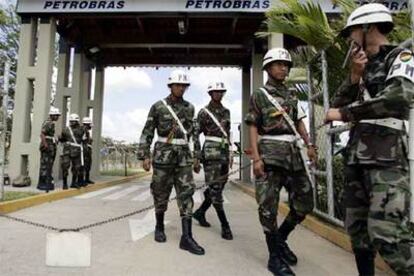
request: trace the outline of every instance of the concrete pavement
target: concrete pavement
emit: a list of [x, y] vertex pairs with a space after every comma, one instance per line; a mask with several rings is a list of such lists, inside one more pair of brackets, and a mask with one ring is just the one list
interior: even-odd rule
[[[178, 248], [181, 228], [176, 202], [170, 203], [166, 218], [170, 222], [166, 225], [167, 243], [160, 244], [153, 241], [153, 210], [132, 217], [85, 231], [92, 233], [92, 266], [87, 268], [46, 267], [45, 259], [46, 230], [0, 218], [0, 275], [209, 275], [270, 275], [266, 268], [267, 256], [264, 238], [257, 216], [257, 206], [254, 199], [233, 186], [228, 184], [225, 194], [227, 201], [225, 206], [234, 234], [234, 241], [221, 240], [220, 227], [213, 208], [208, 211], [207, 218], [212, 224], [212, 228], [203, 228], [194, 223], [193, 230], [195, 238], [206, 250], [206, 256], [196, 256]], [[45, 204], [16, 212], [11, 215], [59, 227], [72, 227], [86, 224], [126, 213], [153, 204], [149, 191], [149, 176], [130, 183], [99, 191]], [[332, 275], [357, 275], [352, 255], [302, 227], [298, 227], [291, 237], [289, 243], [299, 258], [299, 263], [294, 269], [297, 275], [315, 276]], [[141, 231], [138, 239], [133, 239], [130, 221], [141, 221], [144, 226], [152, 223], [151, 227], [133, 228], [132, 232]], [[202, 201], [201, 191], [195, 197], [196, 201]], [[201, 203], [195, 202], [196, 208]], [[198, 180], [200, 186], [200, 176]]]

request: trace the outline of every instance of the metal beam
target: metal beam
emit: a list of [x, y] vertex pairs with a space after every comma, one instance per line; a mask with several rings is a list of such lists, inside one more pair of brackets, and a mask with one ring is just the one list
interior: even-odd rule
[[145, 34], [145, 29], [143, 25], [142, 20], [138, 17], [136, 17], [136, 21], [139, 29], [142, 34]]
[[125, 49], [142, 48], [188, 48], [209, 49], [243, 49], [246, 47], [242, 44], [195, 44], [173, 43], [126, 43], [128, 44], [122, 43], [109, 43], [105, 44], [100, 44], [100, 48], [104, 49], [109, 48], [121, 48]]

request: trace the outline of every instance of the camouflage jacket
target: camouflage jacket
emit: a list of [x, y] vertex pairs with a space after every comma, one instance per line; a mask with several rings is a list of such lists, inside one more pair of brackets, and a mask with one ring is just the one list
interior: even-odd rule
[[[42, 124], [42, 126], [41, 133], [46, 136], [46, 144], [47, 142], [49, 149], [47, 150], [54, 150], [56, 147], [56, 143], [54, 139], [51, 139], [51, 137], [55, 138], [55, 124], [52, 120], [48, 119]], [[40, 150], [44, 150], [42, 143], [40, 145]]]
[[[209, 110], [217, 119], [228, 136], [226, 138], [220, 129], [206, 111], [200, 110], [195, 121], [195, 136], [194, 141], [195, 157], [202, 160], [202, 162], [207, 162], [209, 161], [226, 163], [229, 162], [229, 143], [231, 122], [230, 119], [230, 111], [221, 104], [216, 104], [211, 101], [205, 108]], [[205, 141], [202, 151], [199, 137], [202, 132], [206, 136], [223, 137], [223, 142], [209, 141]]]
[[[59, 139], [60, 142], [64, 143], [63, 150], [63, 154], [68, 154], [76, 156], [77, 155], [81, 153], [81, 148], [78, 146], [71, 145], [70, 143], [74, 143], [72, 136], [69, 129], [70, 127], [69, 125], [62, 130], [62, 133]], [[73, 127], [72, 128], [73, 134], [75, 138], [77, 144], [78, 144], [83, 147], [84, 137], [84, 129], [82, 126], [78, 125]]]
[[[259, 135], [278, 135], [289, 134], [294, 135], [294, 133], [284, 119], [281, 113], [267, 98], [259, 88], [252, 95], [250, 99], [249, 113], [245, 116], [245, 123], [249, 125], [256, 125]], [[282, 167], [288, 169], [299, 170], [303, 169], [299, 151], [293, 143], [283, 141], [267, 140], [259, 140], [259, 152], [266, 164]], [[264, 87], [268, 92], [272, 96], [276, 99], [295, 123], [298, 122], [306, 116], [299, 104], [297, 97], [283, 84], [279, 84], [270, 79]]]
[[[138, 148], [138, 157], [141, 161], [150, 157], [150, 149], [154, 136], [154, 131], [157, 130], [158, 136], [170, 139], [182, 139], [186, 136], [181, 130], [179, 126], [165, 105], [160, 100], [151, 106], [145, 125], [140, 138], [140, 142]], [[193, 157], [189, 145], [176, 145], [168, 143], [156, 142], [155, 145], [152, 161], [155, 166], [165, 167], [172, 166], [187, 166], [193, 164]], [[193, 120], [194, 116], [194, 106], [190, 103], [182, 99], [177, 102], [173, 102], [169, 95], [165, 100], [171, 107], [177, 115], [187, 132], [187, 139], [193, 138], [194, 132]]]
[[83, 143], [84, 151], [89, 151], [92, 149], [90, 148], [92, 144], [92, 139], [90, 131], [87, 127], [83, 126], [81, 127], [84, 129], [84, 133], [83, 138], [82, 137]]
[[[369, 57], [363, 77], [363, 85], [351, 84], [349, 76], [339, 89], [332, 105], [339, 109], [344, 121], [348, 121], [353, 123], [347, 148], [347, 164], [371, 164], [383, 166], [393, 166], [408, 169], [408, 164], [405, 146], [406, 132], [404, 127], [399, 130], [383, 126], [358, 122], [362, 120], [371, 119], [392, 118], [407, 120], [409, 116], [409, 110], [414, 90], [414, 64], [412, 55], [410, 51], [397, 48], [393, 46], [381, 46], [379, 51], [376, 55]], [[371, 98], [363, 100], [362, 93], [365, 88]], [[404, 68], [405, 74], [397, 75], [399, 66]]]

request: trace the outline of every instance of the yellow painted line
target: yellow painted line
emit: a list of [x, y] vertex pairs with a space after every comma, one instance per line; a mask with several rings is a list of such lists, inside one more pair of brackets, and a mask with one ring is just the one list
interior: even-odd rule
[[[341, 228], [332, 225], [323, 221], [316, 217], [312, 215], [307, 215], [305, 220], [300, 224], [315, 233], [319, 236], [352, 253], [351, 243], [348, 234]], [[230, 183], [242, 190], [245, 193], [255, 198], [255, 188], [252, 186], [233, 181], [230, 181]], [[377, 253], [376, 262], [376, 267], [390, 274], [391, 275], [395, 275], [389, 267]], [[279, 203], [279, 213], [286, 217], [289, 212], [289, 208], [287, 204], [283, 203]]]
[[118, 179], [95, 183], [84, 188], [78, 189], [74, 189], [62, 190], [46, 193], [41, 194], [29, 197], [0, 203], [0, 213], [3, 214], [14, 212], [22, 209], [42, 204], [48, 202], [50, 202], [66, 198], [71, 197], [90, 192], [117, 185], [128, 182], [132, 180], [146, 176], [151, 173], [143, 173], [143, 174], [125, 177]]

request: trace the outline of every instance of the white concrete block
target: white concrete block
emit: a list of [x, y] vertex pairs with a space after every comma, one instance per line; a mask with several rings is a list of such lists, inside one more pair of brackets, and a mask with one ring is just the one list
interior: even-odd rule
[[89, 267], [91, 264], [91, 233], [64, 232], [62, 233], [47, 233], [46, 242], [46, 266], [63, 267]]

